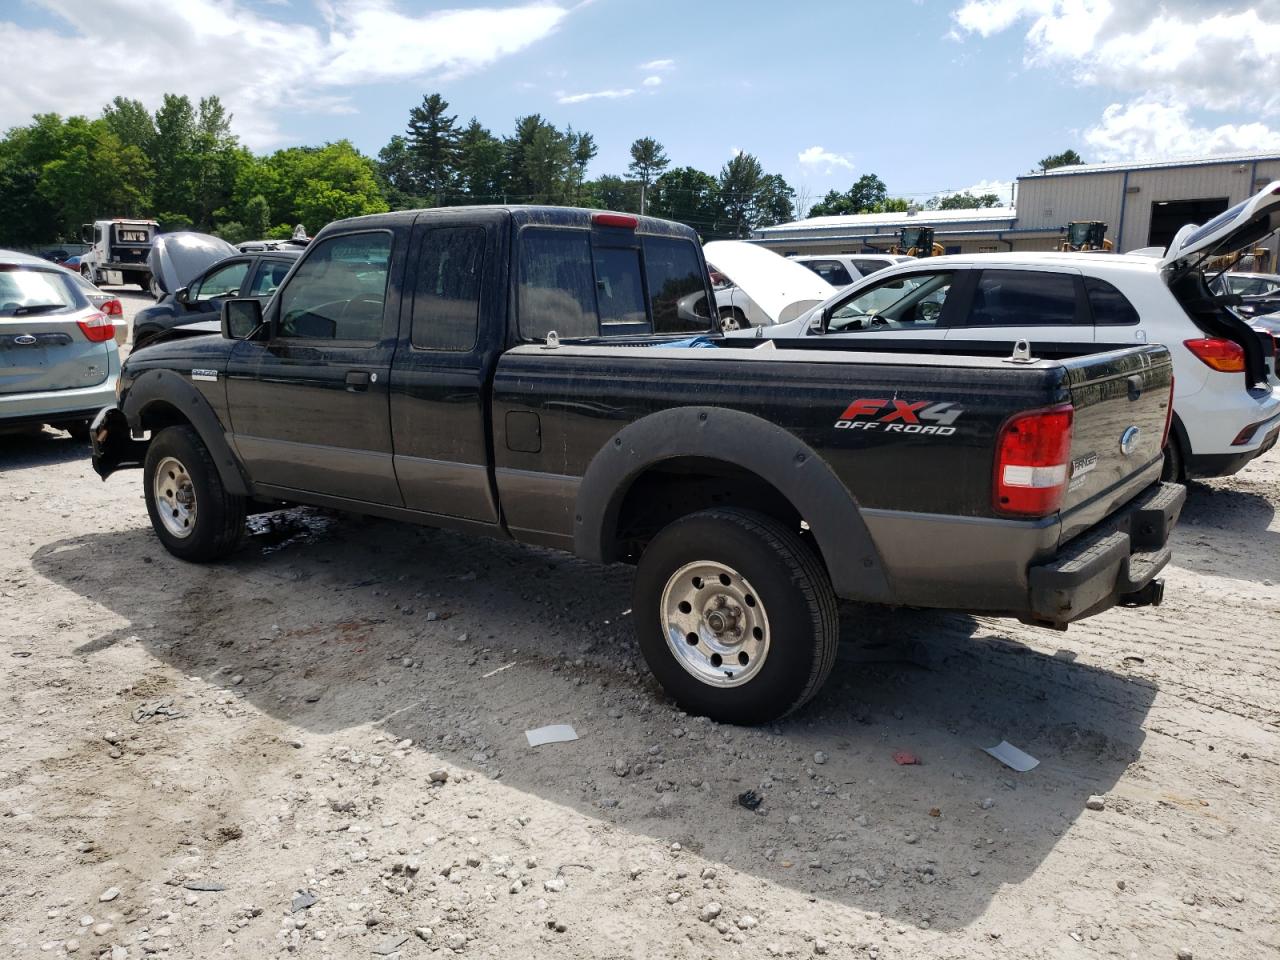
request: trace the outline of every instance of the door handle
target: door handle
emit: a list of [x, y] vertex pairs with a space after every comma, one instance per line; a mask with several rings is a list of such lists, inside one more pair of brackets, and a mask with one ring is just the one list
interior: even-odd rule
[[371, 381], [371, 375], [366, 371], [349, 371], [346, 375], [345, 379], [346, 389], [351, 392], [368, 390], [367, 389]]

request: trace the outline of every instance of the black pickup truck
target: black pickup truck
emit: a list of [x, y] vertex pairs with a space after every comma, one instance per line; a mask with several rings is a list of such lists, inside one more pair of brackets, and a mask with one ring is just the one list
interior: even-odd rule
[[751, 341], [714, 336], [712, 289], [696, 235], [686, 227], [655, 219], [564, 208], [484, 207], [392, 213], [332, 223], [314, 240], [266, 307], [256, 300], [227, 300], [218, 333], [157, 343], [127, 358], [117, 401], [93, 422], [93, 466], [103, 478], [122, 467], [143, 467], [146, 502], [156, 534], [171, 553], [194, 562], [223, 558], [240, 540], [247, 511], [307, 503], [561, 548], [593, 561], [636, 564], [634, 613], [640, 648], [658, 679], [683, 708], [731, 722], [758, 722], [793, 711], [813, 695], [833, 666], [838, 634], [837, 599], [982, 612], [1058, 627], [1113, 606], [1159, 603], [1169, 534], [1184, 501], [1183, 487], [1158, 482], [1170, 412], [1171, 364], [1164, 347], [1144, 346], [1090, 354], [1088, 344], [1033, 357], [966, 341], [963, 354], [890, 337], [867, 341]]

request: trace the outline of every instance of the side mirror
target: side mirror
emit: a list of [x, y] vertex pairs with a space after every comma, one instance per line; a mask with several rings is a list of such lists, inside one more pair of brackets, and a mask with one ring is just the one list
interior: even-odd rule
[[174, 300], [178, 303], [186, 305], [189, 301], [189, 287], [183, 287], [174, 292]]
[[246, 339], [263, 324], [262, 304], [257, 299], [226, 299], [221, 306], [221, 333], [224, 338], [236, 340]]
[[84, 243], [92, 245], [94, 242], [94, 233], [92, 224], [83, 224], [80, 231], [81, 241]]

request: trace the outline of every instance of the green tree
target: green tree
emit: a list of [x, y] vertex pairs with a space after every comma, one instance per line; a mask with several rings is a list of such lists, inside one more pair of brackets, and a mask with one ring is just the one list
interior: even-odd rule
[[716, 229], [728, 237], [747, 238], [755, 221], [757, 197], [765, 177], [762, 166], [757, 158], [741, 151], [722, 167], [719, 177], [721, 217]]
[[517, 118], [514, 134], [503, 141], [506, 163], [505, 192], [513, 203], [566, 203], [571, 186], [573, 154], [568, 136], [538, 114]]
[[155, 114], [156, 135], [151, 155], [156, 173], [153, 198], [155, 206], [159, 209], [183, 213], [194, 218], [193, 211], [195, 207], [191, 162], [195, 131], [195, 110], [189, 98], [172, 94], [164, 94], [162, 104]]
[[81, 223], [108, 216], [135, 216], [142, 212], [150, 170], [146, 156], [136, 147], [123, 145], [104, 120], [90, 121], [83, 117], [71, 117], [63, 124], [59, 157], [42, 164], [36, 190], [55, 210], [62, 229], [72, 235]]
[[640, 211], [643, 215], [646, 210], [647, 191], [654, 179], [666, 169], [670, 162], [661, 143], [650, 137], [637, 138], [631, 145], [630, 150], [631, 160], [628, 167], [630, 173], [640, 184]]
[[575, 204], [581, 204], [582, 188], [585, 181], [586, 171], [591, 161], [597, 155], [598, 149], [594, 137], [589, 133], [574, 133], [570, 127], [568, 134], [571, 145], [571, 156], [573, 171], [573, 182], [574, 200]]
[[461, 200], [466, 203], [477, 204], [497, 203], [502, 200], [505, 153], [502, 141], [497, 138], [473, 116], [458, 139], [458, 185], [463, 193]]
[[704, 236], [714, 236], [720, 209], [720, 186], [715, 178], [693, 167], [681, 167], [666, 171], [655, 180], [648, 201], [649, 212], [654, 216], [676, 221], [690, 226]]
[[764, 177], [757, 192], [753, 227], [770, 226], [791, 221], [794, 217], [794, 206], [795, 192], [780, 174], [772, 174]]
[[453, 180], [457, 157], [459, 132], [456, 123], [457, 117], [446, 114], [450, 105], [439, 93], [424, 96], [422, 103], [410, 110], [407, 132], [408, 149], [414, 160], [413, 170], [419, 191], [432, 198], [437, 206], [441, 205], [443, 195]]
[[1044, 170], [1052, 169], [1065, 166], [1080, 165], [1086, 163], [1079, 154], [1071, 148], [1060, 153], [1048, 155], [1040, 160], [1039, 167]]
[[304, 224], [312, 235], [333, 220], [388, 211], [388, 206], [379, 188], [374, 161], [358, 152], [349, 141], [341, 140], [313, 151], [304, 167], [302, 184], [295, 198], [294, 217], [289, 218], [292, 222]]
[[583, 189], [584, 203], [595, 208], [624, 212], [638, 213], [640, 204], [639, 183], [633, 180], [628, 180], [616, 175], [603, 175], [584, 184]]
[[152, 115], [140, 101], [117, 96], [103, 109], [102, 117], [119, 140], [126, 146], [134, 146], [149, 155], [155, 144], [156, 128]]
[[883, 207], [889, 198], [887, 188], [883, 181], [875, 174], [865, 174], [856, 181], [847, 192], [829, 191], [822, 200], [811, 207], [808, 213], [809, 217], [854, 214], [874, 211]]
[[257, 239], [264, 238], [271, 225], [270, 218], [270, 207], [265, 197], [260, 194], [255, 194], [244, 204], [244, 226], [249, 235], [244, 239]]
[[417, 193], [417, 179], [414, 172], [415, 160], [409, 149], [409, 142], [403, 135], [392, 135], [388, 143], [380, 150], [377, 160], [377, 169], [382, 182], [384, 193], [392, 209], [408, 209], [424, 206]]
[[976, 196], [967, 190], [963, 192], [931, 198], [925, 205], [927, 209], [950, 210], [987, 208], [1000, 206], [1000, 196], [994, 193], [988, 193]]

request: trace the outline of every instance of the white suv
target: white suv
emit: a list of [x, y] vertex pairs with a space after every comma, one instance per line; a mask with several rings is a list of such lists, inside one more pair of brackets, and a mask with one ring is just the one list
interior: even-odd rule
[[879, 332], [893, 332], [894, 339], [1000, 341], [1028, 340], [1032, 351], [1051, 352], [1055, 343], [1093, 342], [1103, 344], [1164, 343], [1171, 350], [1175, 376], [1174, 411], [1166, 471], [1167, 478], [1229, 476], [1274, 445], [1280, 432], [1280, 382], [1274, 374], [1273, 344], [1215, 299], [1200, 269], [1205, 260], [1260, 239], [1280, 227], [1280, 181], [1201, 227], [1189, 226], [1180, 231], [1163, 258], [1096, 253], [1012, 253], [944, 256], [898, 264], [861, 280], [794, 320], [758, 333], [769, 338], [846, 336], [872, 338]]

